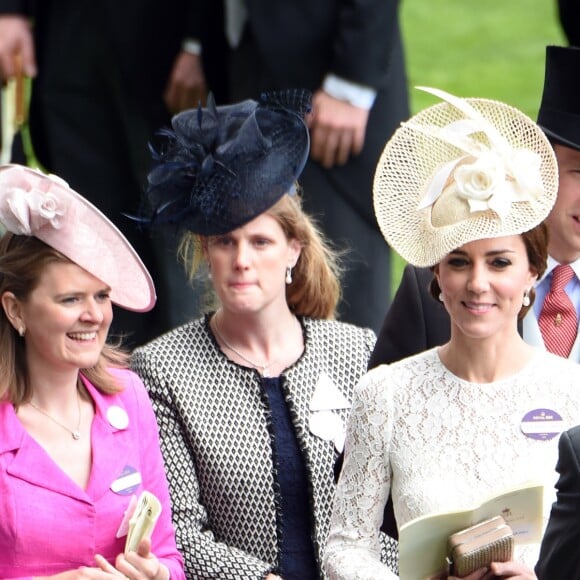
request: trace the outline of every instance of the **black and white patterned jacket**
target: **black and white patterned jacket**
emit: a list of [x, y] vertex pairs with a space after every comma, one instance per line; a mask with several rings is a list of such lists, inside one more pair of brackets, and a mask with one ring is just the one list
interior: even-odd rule
[[[133, 364], [149, 391], [158, 419], [162, 448], [169, 480], [177, 544], [184, 556], [186, 572], [189, 579], [257, 579], [276, 569], [278, 549], [277, 494], [268, 407], [257, 371], [232, 363], [220, 350], [208, 326], [209, 316], [178, 328], [134, 351]], [[333, 442], [314, 435], [309, 431], [310, 404], [316, 384], [325, 374], [347, 401], [351, 401], [354, 387], [364, 373], [376, 338], [373, 331], [344, 323], [303, 318], [301, 322], [305, 340], [305, 350], [300, 359], [283, 373], [283, 386], [307, 469], [313, 517], [312, 535], [319, 566], [327, 536], [334, 489], [333, 467], [337, 454]], [[332, 410], [345, 422], [350, 409]]]

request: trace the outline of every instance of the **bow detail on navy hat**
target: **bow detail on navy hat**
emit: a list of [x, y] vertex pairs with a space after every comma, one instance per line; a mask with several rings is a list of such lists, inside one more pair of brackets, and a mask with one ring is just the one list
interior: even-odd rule
[[170, 225], [202, 235], [217, 235], [229, 232], [247, 223], [271, 207], [286, 193], [291, 192], [306, 162], [309, 151], [309, 133], [303, 117], [311, 105], [311, 92], [304, 90], [290, 90], [262, 95], [259, 101], [248, 100], [235, 104], [217, 107], [211, 94], [206, 108], [191, 109], [175, 115], [172, 120], [172, 128], [159, 133], [164, 140], [159, 151], [153, 151], [155, 165], [148, 177], [147, 202], [149, 208], [145, 222], [151, 225]]

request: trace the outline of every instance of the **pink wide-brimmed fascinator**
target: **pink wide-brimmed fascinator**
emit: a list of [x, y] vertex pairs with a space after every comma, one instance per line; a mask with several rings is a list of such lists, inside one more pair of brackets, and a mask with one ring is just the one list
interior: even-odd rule
[[110, 287], [112, 302], [125, 309], [140, 312], [151, 310], [155, 304], [156, 296], [153, 281], [147, 269], [129, 242], [113, 223], [97, 208], [69, 187], [65, 181], [54, 175], [47, 175], [39, 171], [19, 165], [0, 165], [0, 221], [6, 230], [17, 235], [33, 236], [55, 249]]

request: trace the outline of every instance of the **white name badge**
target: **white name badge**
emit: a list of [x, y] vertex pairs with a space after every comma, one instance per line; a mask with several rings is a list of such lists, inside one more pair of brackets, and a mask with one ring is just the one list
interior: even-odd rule
[[550, 440], [562, 433], [564, 426], [564, 422], [560, 414], [553, 410], [545, 408], [539, 408], [530, 411], [523, 416], [521, 423], [521, 430], [527, 437], [538, 440]]
[[128, 495], [134, 491], [142, 482], [141, 472], [134, 470], [130, 471], [126, 468], [121, 476], [112, 482], [110, 489], [114, 492], [123, 495]]

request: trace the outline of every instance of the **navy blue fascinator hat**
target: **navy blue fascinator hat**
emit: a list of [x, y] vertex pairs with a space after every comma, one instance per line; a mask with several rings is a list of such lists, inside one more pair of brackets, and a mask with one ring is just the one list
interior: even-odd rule
[[311, 93], [305, 90], [291, 90], [263, 95], [259, 101], [248, 100], [235, 104], [217, 107], [211, 94], [206, 108], [186, 110], [172, 117], [172, 128], [161, 132], [164, 141], [159, 151], [154, 153], [156, 164], [148, 175], [147, 200], [149, 207], [148, 225], [170, 225], [202, 235], [218, 235], [227, 233], [247, 223], [271, 207], [285, 194], [293, 191], [295, 182], [305, 165], [309, 151], [309, 133], [303, 117], [311, 108]]

